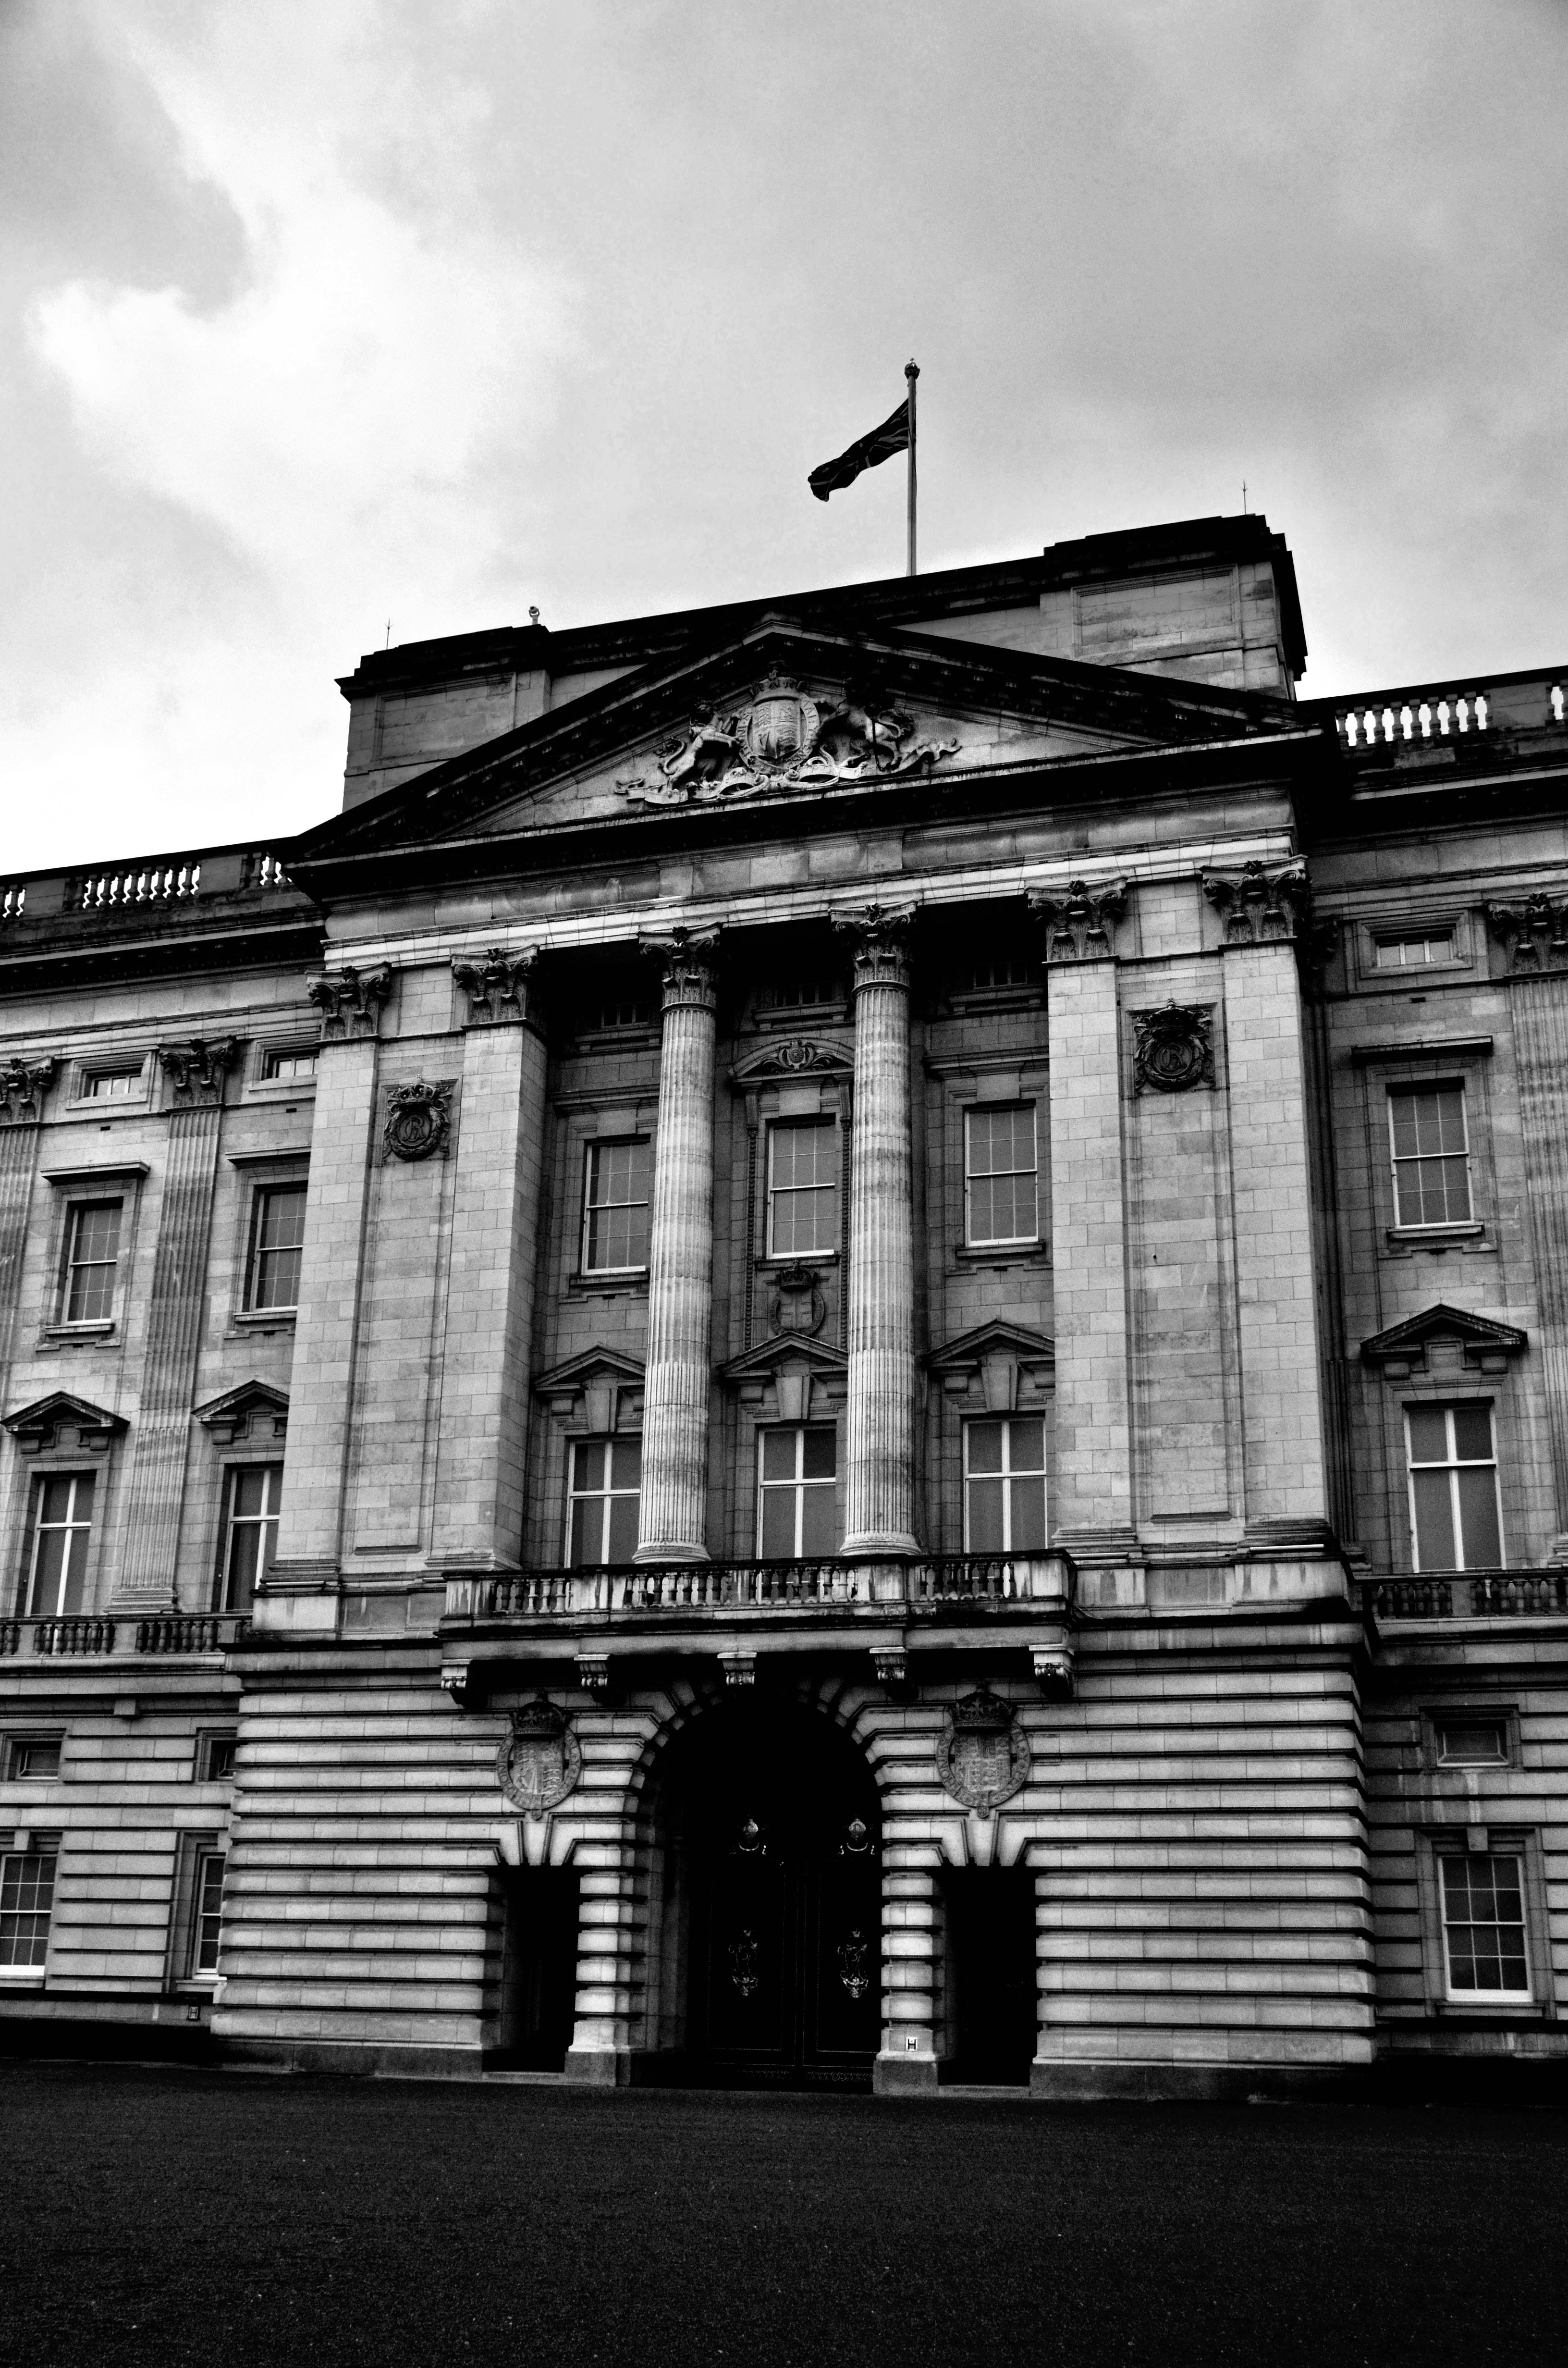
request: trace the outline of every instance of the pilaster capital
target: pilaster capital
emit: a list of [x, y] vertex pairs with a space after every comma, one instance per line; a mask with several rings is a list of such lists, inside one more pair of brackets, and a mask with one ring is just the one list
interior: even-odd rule
[[1484, 912], [1489, 933], [1508, 949], [1510, 972], [1514, 974], [1527, 974], [1568, 967], [1568, 892], [1554, 895], [1538, 889], [1511, 905], [1485, 904]]
[[176, 1104], [199, 1105], [222, 1102], [224, 1078], [239, 1059], [243, 1039], [233, 1036], [221, 1040], [194, 1039], [176, 1044], [158, 1047], [157, 1057], [164, 1071], [172, 1078]]
[[1113, 935], [1127, 908], [1129, 883], [1120, 878], [1094, 883], [1079, 879], [1071, 880], [1064, 890], [1029, 890], [1028, 899], [1031, 914], [1045, 925], [1047, 964], [1111, 959], [1114, 953]]
[[311, 975], [306, 982], [307, 997], [322, 1012], [321, 1033], [324, 1042], [354, 1037], [375, 1037], [379, 1031], [380, 1010], [392, 993], [394, 972], [387, 963], [364, 971], [349, 963], [337, 969]]
[[1247, 861], [1238, 872], [1224, 873], [1204, 871], [1199, 873], [1204, 895], [1222, 917], [1224, 948], [1294, 940], [1301, 931], [1310, 906], [1310, 888], [1305, 866], [1300, 860], [1270, 867], [1256, 860]]
[[29, 1062], [16, 1056], [0, 1064], [0, 1127], [37, 1122], [41, 1116], [42, 1095], [54, 1077], [59, 1064], [54, 1055]]
[[512, 951], [493, 947], [473, 957], [454, 957], [451, 966], [455, 985], [468, 998], [467, 1026], [504, 1023], [538, 1023], [537, 996], [534, 981], [539, 957], [539, 947], [532, 946]]
[[841, 911], [833, 916], [834, 928], [849, 933], [853, 940], [854, 993], [873, 986], [892, 986], [907, 990], [910, 981], [909, 934], [917, 907], [912, 903], [893, 906], [873, 902], [862, 906]]
[[663, 1008], [665, 1012], [683, 1008], [712, 1012], [716, 1008], [716, 952], [720, 933], [717, 927], [699, 929], [678, 926], [665, 933], [642, 935], [638, 941], [642, 951], [658, 956], [663, 964]]

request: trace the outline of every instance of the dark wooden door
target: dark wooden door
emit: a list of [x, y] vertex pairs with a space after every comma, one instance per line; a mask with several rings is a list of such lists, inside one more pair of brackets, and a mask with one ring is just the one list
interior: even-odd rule
[[949, 2073], [955, 2081], [991, 2085], [1028, 2085], [1037, 2044], [1037, 1997], [1035, 1883], [1029, 1869], [992, 1867], [952, 1871], [943, 1884], [947, 1930], [946, 1966], [949, 2021], [953, 2043]]

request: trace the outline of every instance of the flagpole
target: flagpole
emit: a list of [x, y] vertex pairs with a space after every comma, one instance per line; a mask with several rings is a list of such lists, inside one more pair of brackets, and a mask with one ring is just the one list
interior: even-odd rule
[[918, 367], [912, 358], [905, 368], [909, 423], [907, 480], [907, 575], [912, 577], [916, 574], [916, 382], [919, 373]]

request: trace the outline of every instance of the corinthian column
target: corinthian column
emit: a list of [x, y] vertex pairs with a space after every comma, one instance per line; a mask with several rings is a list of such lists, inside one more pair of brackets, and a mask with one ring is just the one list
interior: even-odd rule
[[848, 1398], [845, 1554], [865, 1557], [918, 1553], [913, 1528], [914, 1493], [913, 1181], [910, 1124], [907, 929], [914, 909], [872, 905], [838, 920], [855, 932], [854, 985], [856, 1023], [848, 1272]]
[[711, 1366], [713, 1113], [716, 995], [711, 953], [718, 932], [678, 929], [666, 938], [643, 940], [665, 960], [660, 1085], [653, 1193], [639, 1541], [635, 1558], [639, 1563], [705, 1560], [708, 1432]]

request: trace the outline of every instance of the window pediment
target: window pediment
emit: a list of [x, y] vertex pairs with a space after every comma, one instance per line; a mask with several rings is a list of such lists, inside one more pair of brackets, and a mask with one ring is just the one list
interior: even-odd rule
[[257, 1379], [253, 1379], [195, 1410], [195, 1419], [210, 1429], [218, 1444], [228, 1446], [242, 1439], [270, 1442], [286, 1438], [289, 1406], [289, 1394]]
[[56, 1392], [5, 1417], [3, 1426], [14, 1435], [23, 1454], [33, 1455], [73, 1444], [85, 1454], [106, 1454], [112, 1438], [129, 1428], [125, 1418], [65, 1392]]
[[1039, 1402], [1054, 1378], [1054, 1341], [1049, 1337], [1030, 1327], [997, 1319], [956, 1338], [926, 1357], [927, 1370], [938, 1376], [948, 1395], [961, 1398], [978, 1391], [988, 1412], [1010, 1413], [1022, 1402]]
[[597, 1344], [536, 1377], [533, 1386], [559, 1422], [583, 1422], [590, 1431], [606, 1434], [641, 1427], [645, 1365], [642, 1360]]
[[1438, 1302], [1426, 1310], [1363, 1341], [1359, 1354], [1366, 1364], [1381, 1366], [1386, 1378], [1396, 1381], [1426, 1368], [1429, 1346], [1435, 1342], [1455, 1343], [1460, 1349], [1465, 1363], [1494, 1373], [1505, 1371], [1509, 1359], [1526, 1352], [1528, 1343], [1527, 1331]]

